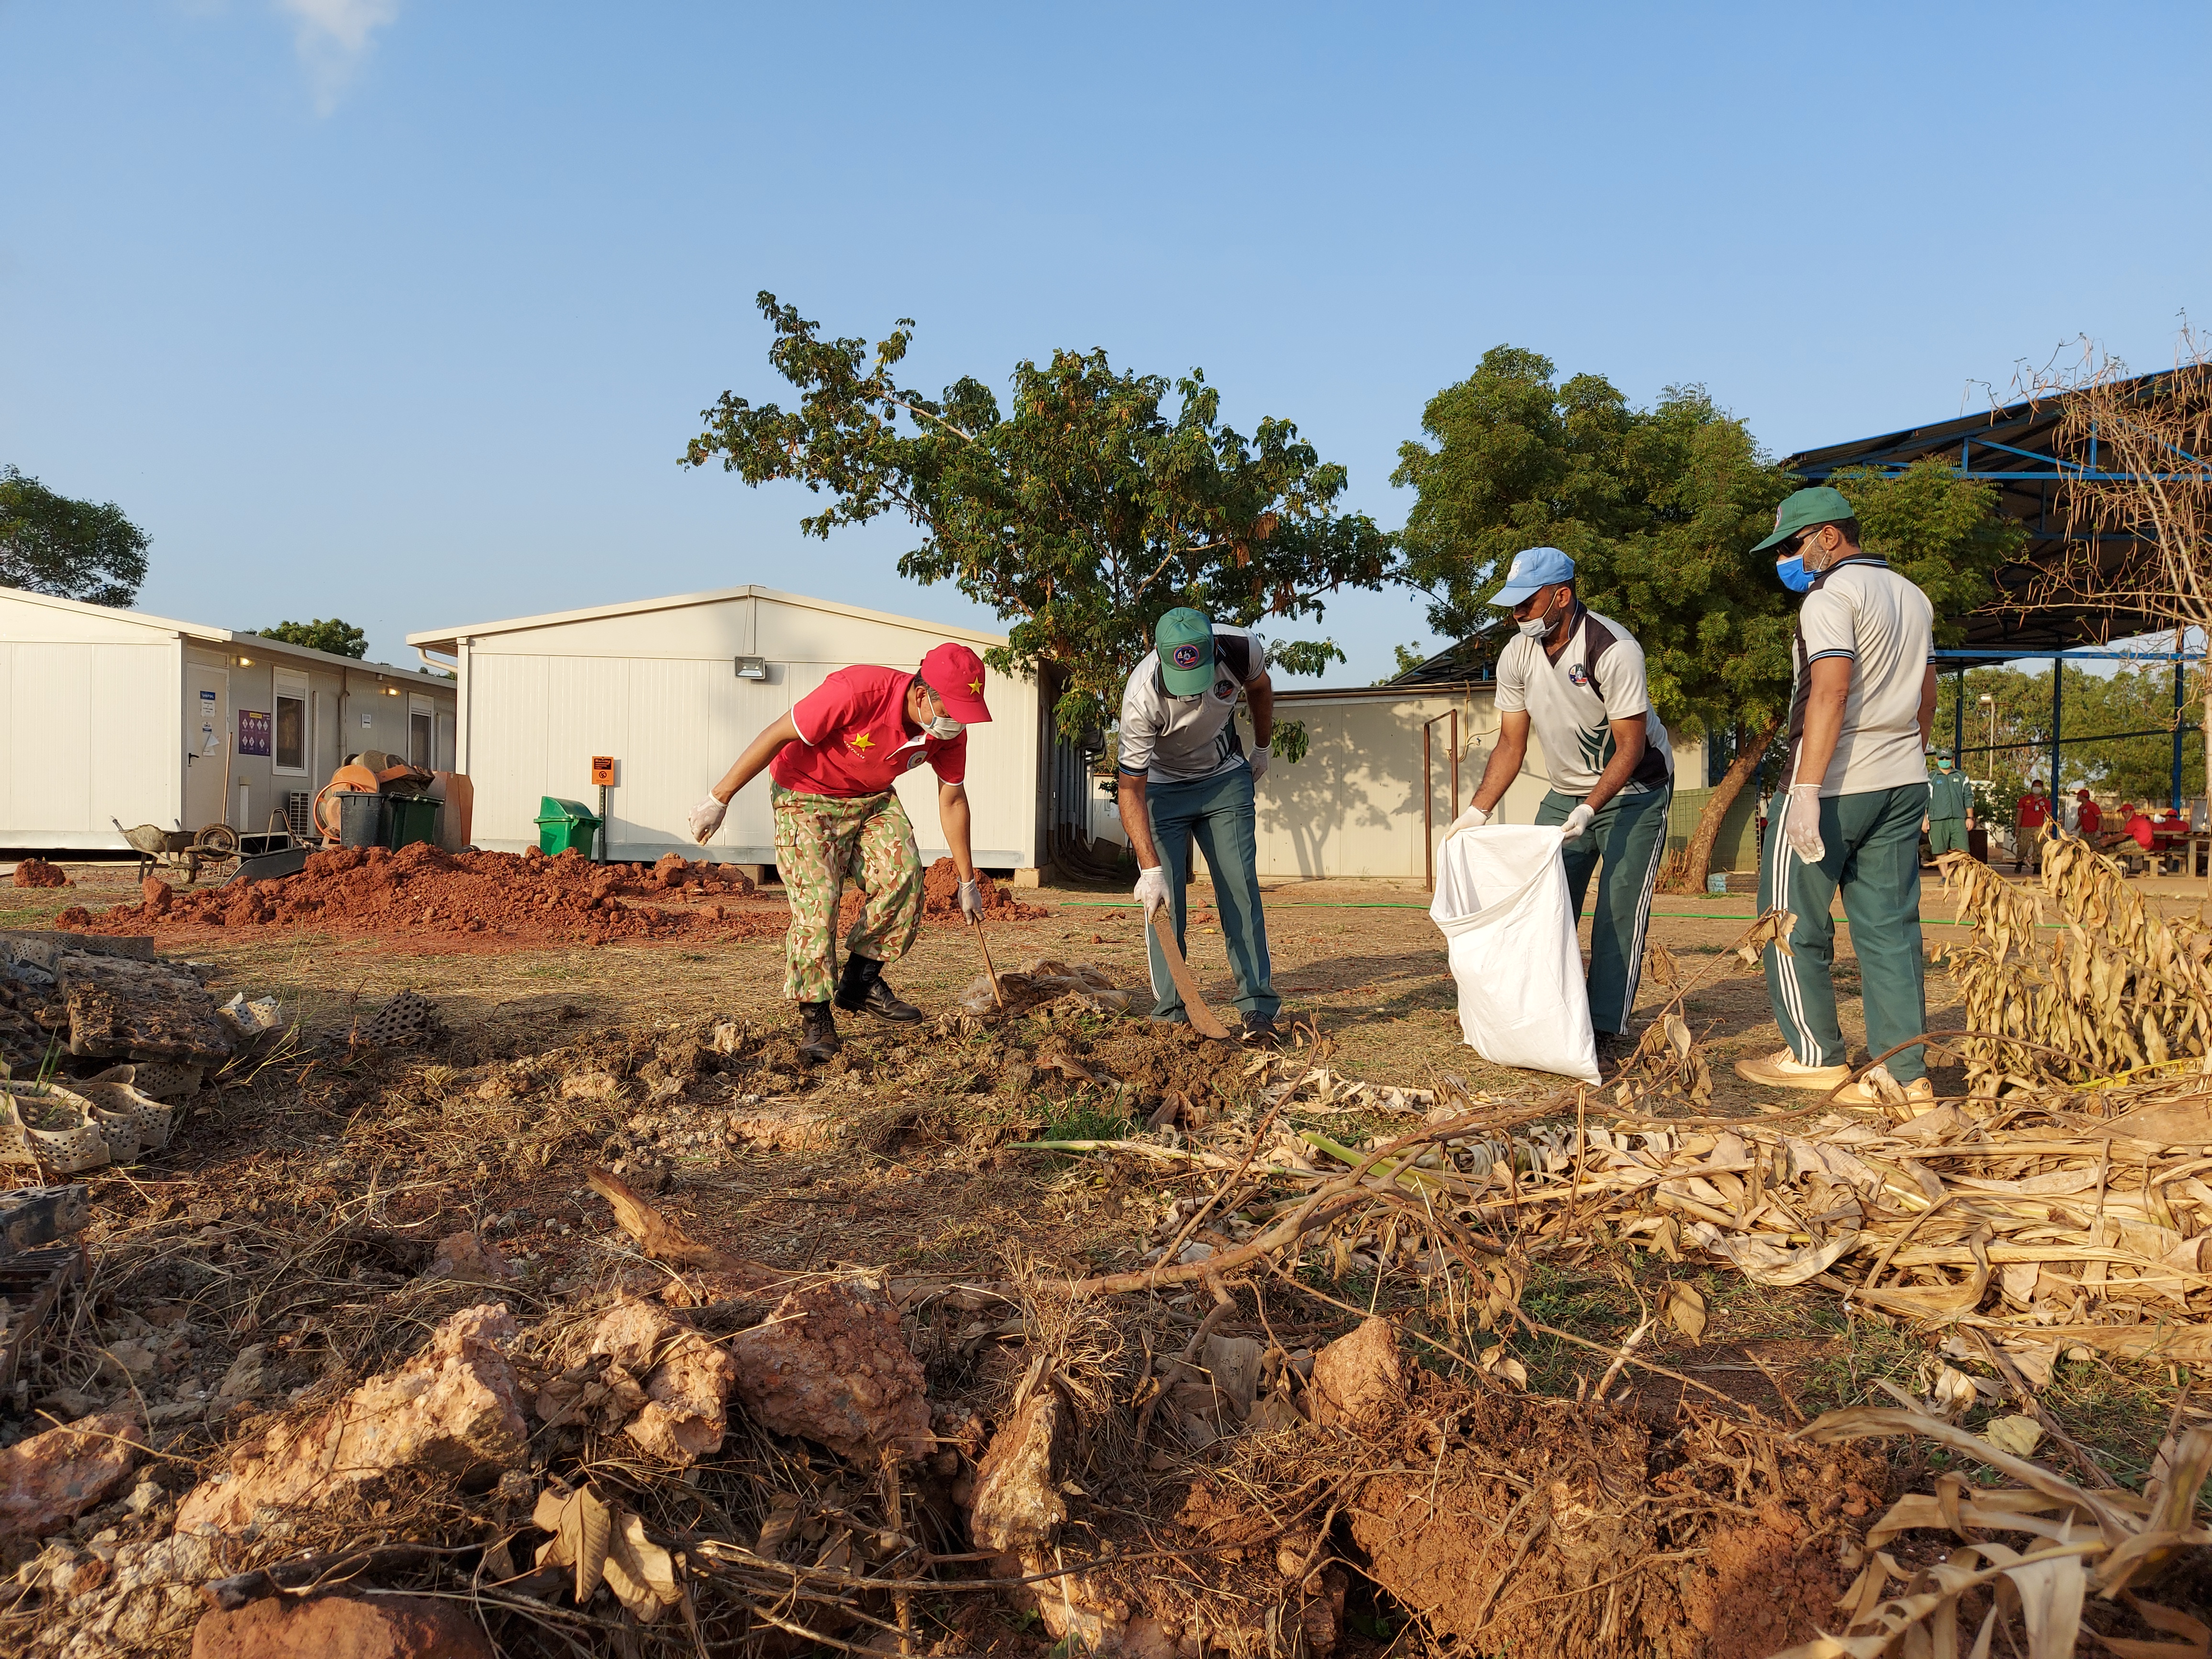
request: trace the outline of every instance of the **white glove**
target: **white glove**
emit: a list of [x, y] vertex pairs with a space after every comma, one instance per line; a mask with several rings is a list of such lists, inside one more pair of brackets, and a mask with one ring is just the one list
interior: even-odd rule
[[981, 875], [974, 879], [961, 882], [958, 888], [958, 902], [965, 921], [980, 922], [983, 915], [983, 902]]
[[1170, 894], [1168, 878], [1164, 866], [1156, 866], [1141, 869], [1133, 893], [1134, 900], [1144, 907], [1148, 920], [1152, 912], [1170, 903]]
[[1576, 805], [1559, 828], [1563, 842], [1571, 842], [1579, 839], [1587, 830], [1595, 817], [1595, 811], [1585, 802]]
[[692, 809], [689, 816], [689, 829], [695, 842], [703, 845], [721, 826], [726, 810], [726, 804], [710, 795]]
[[1826, 854], [1820, 826], [1819, 784], [1791, 785], [1783, 823], [1783, 834], [1794, 851], [1808, 863], [1818, 863]]
[[1271, 751], [1267, 745], [1255, 747], [1250, 753], [1248, 760], [1255, 784], [1265, 776], [1272, 760]]
[[1487, 811], [1471, 805], [1449, 824], [1443, 837], [1447, 840], [1464, 830], [1484, 826], [1490, 821], [1492, 814]]

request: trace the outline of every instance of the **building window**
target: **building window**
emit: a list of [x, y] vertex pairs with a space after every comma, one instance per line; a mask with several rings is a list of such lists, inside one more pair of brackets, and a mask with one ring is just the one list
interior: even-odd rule
[[280, 673], [276, 676], [270, 757], [273, 772], [304, 775], [308, 770], [307, 684], [304, 678]]
[[429, 769], [434, 765], [433, 743], [434, 719], [432, 713], [426, 709], [410, 709], [409, 720], [408, 760], [411, 766]]

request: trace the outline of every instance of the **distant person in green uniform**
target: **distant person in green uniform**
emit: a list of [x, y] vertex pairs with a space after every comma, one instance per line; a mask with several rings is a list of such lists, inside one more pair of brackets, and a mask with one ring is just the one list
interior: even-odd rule
[[1936, 770], [1928, 779], [1929, 800], [1923, 823], [1931, 859], [1939, 858], [1947, 852], [1968, 852], [1968, 835], [1973, 825], [1973, 807], [1970, 786], [1966, 779], [1955, 772], [1952, 757], [1940, 754], [1936, 760]]

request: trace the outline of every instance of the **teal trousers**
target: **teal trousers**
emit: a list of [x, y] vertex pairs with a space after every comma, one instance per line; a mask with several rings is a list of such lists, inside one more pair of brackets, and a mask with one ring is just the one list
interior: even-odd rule
[[[1848, 1052], [1839, 1029], [1832, 975], [1834, 929], [1830, 906], [1839, 892], [1861, 973], [1863, 1004], [1869, 1054], [1876, 1055], [1925, 1031], [1924, 964], [1919, 912], [1919, 835], [1928, 799], [1924, 784], [1821, 799], [1820, 805], [1824, 855], [1817, 865], [1800, 858], [1781, 830], [1782, 799], [1767, 832], [1760, 876], [1761, 909], [1786, 908], [1796, 915], [1787, 955], [1770, 944], [1764, 956], [1771, 1007], [1793, 1054], [1801, 1063], [1826, 1066], [1845, 1064]], [[1885, 1064], [1893, 1078], [1907, 1084], [1927, 1075], [1923, 1049], [1916, 1045], [1891, 1056]]]
[[[1587, 992], [1593, 1027], [1599, 1033], [1626, 1034], [1638, 986], [1651, 897], [1663, 859], [1671, 785], [1640, 794], [1618, 793], [1599, 811], [1583, 836], [1563, 849], [1574, 913], [1578, 916], [1592, 875], [1603, 866], [1592, 914]], [[1540, 825], [1563, 823], [1582, 799], [1550, 790], [1539, 806], [1534, 821]]]
[[[1146, 794], [1153, 838], [1169, 881], [1175, 938], [1188, 959], [1185, 932], [1191, 843], [1195, 840], [1209, 867], [1228, 957], [1237, 984], [1237, 1007], [1244, 1013], [1272, 1022], [1281, 1006], [1272, 988], [1272, 971], [1256, 869], [1256, 844], [1253, 781], [1248, 766], [1238, 765], [1202, 780], [1182, 783], [1148, 783]], [[1188, 1018], [1153, 930], [1145, 929], [1155, 1003], [1152, 1018], [1183, 1023]]]

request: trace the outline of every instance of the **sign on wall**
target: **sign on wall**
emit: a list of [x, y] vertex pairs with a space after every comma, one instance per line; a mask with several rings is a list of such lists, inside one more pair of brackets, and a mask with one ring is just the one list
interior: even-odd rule
[[268, 757], [270, 753], [271, 718], [269, 713], [240, 709], [238, 713], [238, 753], [242, 756]]

